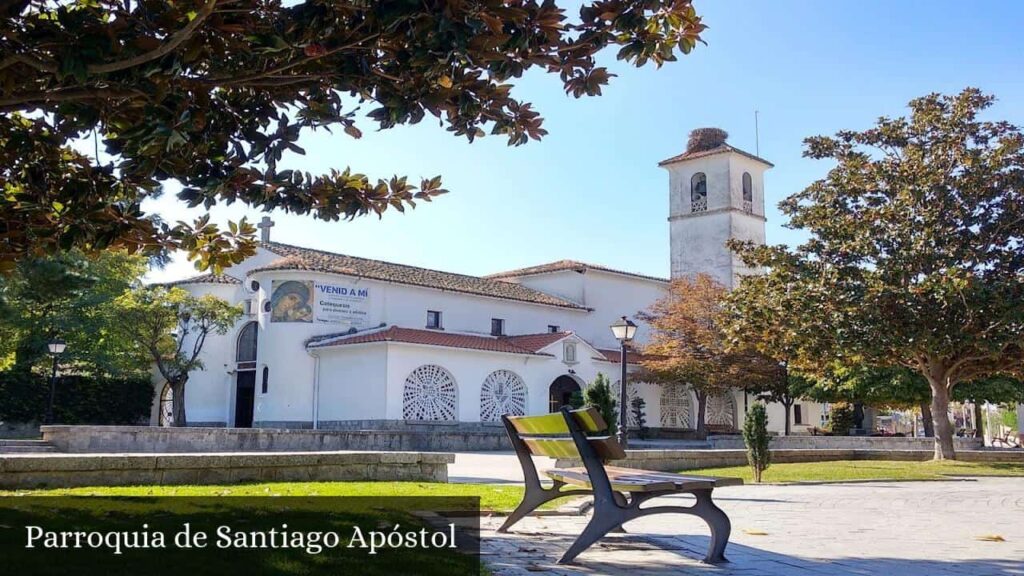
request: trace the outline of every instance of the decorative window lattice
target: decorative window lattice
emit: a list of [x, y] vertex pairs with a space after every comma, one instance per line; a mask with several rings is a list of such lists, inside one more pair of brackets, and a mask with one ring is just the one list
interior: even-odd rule
[[[635, 427], [639, 426], [636, 416], [633, 409], [633, 400], [640, 396], [638, 385], [636, 382], [627, 382], [626, 392], [627, 398], [626, 408], [627, 412], [627, 426], [631, 427]], [[621, 400], [621, 380], [617, 380], [614, 385], [613, 394], [617, 400]], [[645, 405], [644, 411], [646, 412], [647, 408]]]
[[709, 395], [707, 399], [706, 417], [706, 421], [708, 425], [735, 427], [735, 416], [736, 410], [735, 399], [731, 393], [728, 392], [720, 394], [714, 395]]
[[661, 393], [660, 402], [661, 426], [665, 428], [679, 428], [688, 429], [692, 428], [691, 420], [692, 406], [689, 390], [679, 385], [663, 385]]
[[424, 365], [414, 370], [405, 380], [403, 398], [403, 417], [407, 420], [418, 420], [451, 421], [456, 420], [457, 390], [455, 380], [448, 371], [438, 365]]
[[707, 211], [707, 198], [701, 198], [691, 202], [691, 212], [700, 212]]
[[743, 203], [743, 210], [748, 213], [752, 213], [753, 211], [753, 206], [751, 201], [744, 200]]
[[162, 427], [172, 427], [174, 422], [173, 413], [173, 392], [172, 387], [166, 383], [161, 392], [158, 419], [158, 425]]
[[502, 415], [525, 415], [526, 401], [526, 387], [522, 379], [516, 373], [506, 370], [498, 370], [490, 374], [485, 380], [482, 386], [480, 399], [481, 421], [498, 421]]

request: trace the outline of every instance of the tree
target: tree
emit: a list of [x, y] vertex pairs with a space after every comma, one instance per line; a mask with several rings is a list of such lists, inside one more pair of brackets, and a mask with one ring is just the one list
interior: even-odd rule
[[24, 260], [9, 274], [0, 278], [0, 354], [8, 360], [3, 363], [13, 369], [26, 371], [44, 365], [48, 369], [47, 341], [58, 336], [67, 342], [67, 350], [62, 356], [61, 363], [79, 374], [91, 374], [97, 376], [137, 376], [146, 371], [140, 368], [133, 353], [134, 343], [119, 338], [116, 326], [119, 321], [114, 309], [116, 299], [138, 282], [146, 269], [146, 259], [119, 251], [105, 251], [88, 257], [77, 249], [60, 254]]
[[[297, 142], [304, 131], [339, 129], [358, 139], [357, 112], [384, 130], [434, 116], [448, 131], [472, 141], [488, 129], [516, 146], [546, 134], [537, 110], [513, 97], [511, 80], [536, 67], [559, 76], [568, 94], [597, 96], [612, 75], [595, 61], [598, 53], [617, 47], [617, 58], [639, 66], [652, 62], [659, 66], [694, 48], [705, 28], [689, 0], [585, 1], [574, 20], [555, 1], [511, 3], [490, 0], [435, 2], [230, 0], [36, 2], [1, 0], [3, 53], [0, 57], [0, 183], [3, 187], [0, 265], [9, 268], [30, 254], [51, 253], [76, 247], [91, 251], [114, 247], [149, 253], [185, 249], [202, 269], [233, 264], [254, 252], [253, 227], [244, 221], [223, 231], [206, 218], [172, 225], [143, 210], [143, 201], [159, 195], [163, 181], [180, 182], [179, 200], [195, 208], [241, 201], [264, 212], [277, 209], [330, 221], [409, 208], [445, 192], [438, 176], [413, 184], [404, 177], [376, 180], [346, 168], [315, 176], [280, 165], [286, 153], [304, 154]], [[71, 145], [82, 139], [93, 146], [92, 158]], [[109, 161], [100, 164], [100, 138]]]
[[611, 434], [616, 430], [617, 424], [617, 403], [615, 398], [612, 393], [610, 381], [603, 373], [598, 373], [594, 381], [583, 390], [583, 400], [585, 405], [596, 408], [601, 414], [608, 426], [608, 433]]
[[678, 386], [688, 384], [693, 387], [698, 400], [697, 421], [697, 435], [703, 439], [707, 433], [705, 419], [707, 398], [711, 394], [725, 392], [733, 388], [766, 386], [769, 381], [780, 377], [779, 365], [771, 359], [749, 348], [738, 347], [731, 343], [724, 331], [726, 312], [722, 305], [726, 288], [707, 275], [701, 274], [692, 279], [684, 278], [673, 280], [666, 295], [638, 316], [652, 327], [652, 340], [644, 347], [640, 380]]
[[784, 434], [788, 437], [791, 433], [792, 407], [798, 399], [808, 397], [814, 388], [814, 381], [802, 375], [790, 372], [784, 364], [780, 366], [781, 374], [778, 378], [763, 379], [761, 384], [748, 389], [748, 391], [756, 393], [761, 400], [781, 404], [785, 409], [784, 426]]
[[742, 434], [747, 450], [747, 458], [752, 470], [755, 482], [761, 483], [763, 471], [769, 467], [771, 460], [771, 455], [769, 447], [770, 439], [767, 428], [767, 413], [764, 405], [760, 403], [755, 403], [746, 414]]
[[953, 96], [931, 95], [911, 101], [909, 118], [881, 118], [874, 128], [806, 139], [806, 157], [836, 161], [826, 176], [780, 203], [790, 227], [806, 231], [810, 239], [794, 249], [730, 243], [748, 265], [766, 269], [766, 275], [745, 279], [734, 294], [741, 317], [751, 318], [754, 325], [788, 301], [796, 304], [786, 315], [790, 330], [800, 336], [793, 366], [813, 373], [823, 360], [841, 363], [907, 367], [924, 377], [929, 385], [936, 432], [935, 459], [955, 459], [952, 428], [946, 417], [951, 393], [961, 383], [998, 375], [1021, 377], [1024, 368], [1024, 253], [1020, 246], [1024, 217], [1024, 133], [1009, 123], [978, 120], [978, 116], [994, 99], [973, 88]]
[[123, 333], [136, 340], [171, 388], [174, 426], [186, 426], [185, 399], [186, 384], [192, 371], [203, 367], [200, 356], [207, 337], [212, 333], [225, 334], [242, 314], [240, 307], [231, 305], [212, 295], [194, 296], [180, 288], [168, 288], [161, 286], [150, 286], [128, 292], [117, 300]]

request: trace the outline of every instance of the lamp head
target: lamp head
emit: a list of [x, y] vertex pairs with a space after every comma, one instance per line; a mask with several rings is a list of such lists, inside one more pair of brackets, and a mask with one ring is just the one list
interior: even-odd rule
[[633, 340], [637, 329], [637, 325], [631, 321], [625, 316], [622, 316], [620, 320], [613, 323], [610, 327], [615, 338], [621, 342], [629, 342]]
[[47, 345], [49, 354], [56, 356], [62, 354], [66, 348], [66, 344], [64, 340], [60, 338], [54, 338], [49, 341]]

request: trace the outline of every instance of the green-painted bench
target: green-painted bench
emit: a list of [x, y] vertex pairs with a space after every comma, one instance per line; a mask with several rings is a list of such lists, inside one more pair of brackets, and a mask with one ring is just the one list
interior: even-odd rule
[[[503, 416], [503, 422], [523, 470], [525, 482], [525, 493], [522, 501], [497, 531], [503, 532], [544, 503], [557, 498], [575, 494], [594, 494], [593, 515], [582, 533], [558, 562], [567, 564], [602, 537], [626, 522], [646, 515], [664, 513], [678, 513], [698, 516], [710, 526], [711, 540], [705, 562], [718, 563], [726, 561], [724, 553], [731, 531], [731, 524], [727, 515], [712, 502], [711, 493], [715, 487], [742, 484], [742, 479], [693, 476], [606, 466], [604, 461], [623, 459], [627, 454], [612, 436], [587, 437], [605, 430], [607, 426], [600, 414], [593, 408], [571, 411], [564, 407], [561, 412], [538, 416]], [[581, 459], [584, 467], [542, 471], [553, 483], [553, 487], [543, 488], [531, 455]], [[655, 506], [642, 508], [641, 504], [653, 498], [676, 493], [692, 493], [696, 501], [692, 506]], [[561, 490], [568, 485], [576, 488]]]

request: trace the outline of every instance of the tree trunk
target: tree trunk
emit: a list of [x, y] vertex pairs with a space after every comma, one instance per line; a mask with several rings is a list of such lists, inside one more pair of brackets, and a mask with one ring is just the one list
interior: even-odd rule
[[795, 400], [784, 400], [782, 401], [784, 408], [785, 413], [784, 424], [784, 436], [791, 436], [791, 410]]
[[983, 421], [984, 417], [982, 409], [982, 405], [981, 401], [975, 400], [973, 401], [974, 409], [974, 423], [975, 425], [974, 438], [984, 438], [984, 430]]
[[925, 402], [920, 404], [920, 408], [922, 413], [922, 422], [924, 430], [924, 437], [934, 437], [935, 433], [933, 420], [930, 403]]
[[705, 419], [706, 415], [706, 407], [708, 394], [705, 392], [697, 391], [696, 393], [698, 405], [696, 423], [696, 433], [698, 438], [702, 440], [706, 439], [708, 435]]
[[187, 426], [185, 407], [185, 389], [187, 378], [177, 382], [172, 385], [172, 401], [173, 423], [174, 427], [183, 427]]
[[930, 382], [932, 394], [931, 410], [935, 434], [935, 445], [934, 460], [956, 460], [953, 439], [953, 427], [948, 415], [949, 399], [949, 391], [943, 382]]

